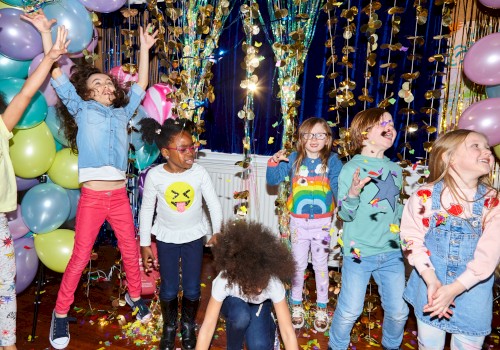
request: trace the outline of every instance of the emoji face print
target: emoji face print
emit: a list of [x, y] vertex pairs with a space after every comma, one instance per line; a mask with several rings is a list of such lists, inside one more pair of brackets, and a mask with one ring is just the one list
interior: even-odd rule
[[164, 193], [165, 199], [168, 205], [175, 211], [182, 213], [191, 206], [194, 199], [194, 191], [193, 187], [189, 184], [184, 182], [175, 182], [168, 187]]

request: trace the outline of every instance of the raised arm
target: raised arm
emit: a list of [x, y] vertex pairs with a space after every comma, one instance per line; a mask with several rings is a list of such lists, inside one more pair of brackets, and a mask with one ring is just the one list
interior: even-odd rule
[[11, 101], [2, 115], [4, 123], [10, 132], [19, 121], [34, 95], [45, 80], [52, 66], [61, 56], [61, 55], [66, 53], [69, 42], [66, 41], [67, 31], [63, 27], [58, 29], [56, 43], [50, 48], [40, 64], [30, 77], [28, 77], [21, 90]]
[[154, 44], [156, 40], [158, 34], [158, 30], [153, 32], [153, 28], [152, 24], [148, 24], [145, 30], [141, 27], [139, 27], [140, 35], [140, 51], [139, 56], [138, 85], [142, 87], [143, 90], [146, 90], [148, 84], [149, 78], [149, 50]]
[[[47, 54], [52, 46], [52, 42], [51, 27], [56, 23], [56, 19], [48, 20], [42, 9], [37, 11], [29, 14], [21, 15], [22, 19], [31, 23], [41, 34], [44, 53]], [[55, 66], [52, 72], [52, 78], [56, 78], [63, 74], [59, 67]]]

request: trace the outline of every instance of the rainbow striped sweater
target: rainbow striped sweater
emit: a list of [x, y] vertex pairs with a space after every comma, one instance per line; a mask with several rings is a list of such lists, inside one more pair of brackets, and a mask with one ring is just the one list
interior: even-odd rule
[[287, 202], [287, 206], [292, 216], [302, 218], [322, 218], [331, 216], [335, 208], [335, 202], [337, 197], [338, 185], [338, 176], [342, 167], [342, 163], [335, 154], [331, 154], [328, 160], [327, 167], [325, 170], [320, 159], [305, 158], [302, 163], [298, 172], [295, 172], [295, 162], [298, 154], [294, 152], [288, 157], [290, 161], [277, 163], [273, 162], [272, 158], [268, 161], [266, 175], [266, 180], [269, 185], [277, 185], [288, 177], [290, 177], [291, 187], [291, 192]]

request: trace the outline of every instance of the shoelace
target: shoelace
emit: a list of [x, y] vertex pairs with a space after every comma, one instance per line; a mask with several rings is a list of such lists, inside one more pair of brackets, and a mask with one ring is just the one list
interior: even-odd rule
[[64, 318], [55, 318], [54, 327], [54, 331], [53, 329], [55, 339], [69, 336], [69, 330], [68, 328], [69, 322], [76, 322], [76, 318], [72, 317], [66, 317]]

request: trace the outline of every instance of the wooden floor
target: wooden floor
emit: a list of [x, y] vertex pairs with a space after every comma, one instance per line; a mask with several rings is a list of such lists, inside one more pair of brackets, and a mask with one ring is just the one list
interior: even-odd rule
[[[130, 308], [126, 306], [115, 307], [120, 293], [120, 288], [117, 272], [113, 272], [111, 281], [92, 280], [89, 286], [89, 297], [86, 296], [86, 283], [82, 281], [75, 295], [75, 300], [70, 315], [77, 317], [77, 322], [70, 324], [71, 340], [68, 349], [92, 350], [121, 349], [158, 349], [158, 341], [161, 335], [155, 318], [147, 327], [141, 327], [134, 323]], [[36, 290], [36, 282], [18, 296], [18, 307], [17, 346], [19, 350], [44, 349], [51, 349], [48, 339], [51, 315], [62, 275], [45, 269], [45, 282], [42, 287], [35, 337], [31, 337], [33, 325], [34, 305]], [[380, 344], [381, 330], [381, 309], [375, 286], [373, 286], [371, 296], [367, 294], [364, 313], [353, 329], [351, 349], [382, 349]], [[202, 323], [211, 288], [211, 281], [215, 276], [215, 271], [211, 263], [211, 255], [205, 252], [202, 276], [202, 300], [197, 319], [198, 326]], [[301, 349], [308, 350], [327, 349], [328, 335], [319, 333], [307, 326], [296, 332]], [[118, 258], [118, 252], [110, 246], [105, 246], [98, 249], [99, 258], [93, 262], [92, 271], [101, 270], [108, 275]], [[410, 316], [401, 349], [417, 349], [416, 336], [416, 328], [414, 318]], [[500, 325], [498, 313], [499, 307], [495, 303], [494, 330], [491, 336], [487, 338], [485, 349], [500, 349], [498, 336]], [[211, 350], [225, 349], [224, 323], [222, 319], [213, 340]], [[338, 278], [337, 271], [330, 271], [332, 288], [329, 310], [333, 312], [335, 304], [335, 282]], [[311, 275], [307, 280], [308, 290], [314, 291], [314, 281]], [[155, 307], [156, 303], [152, 300], [151, 306]], [[306, 306], [313, 304], [306, 302]]]

